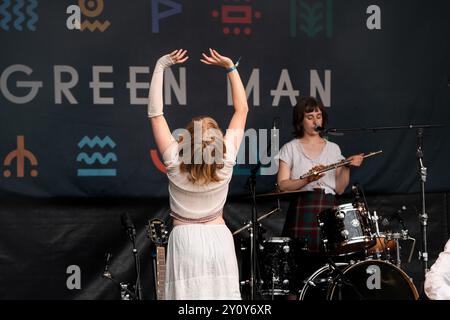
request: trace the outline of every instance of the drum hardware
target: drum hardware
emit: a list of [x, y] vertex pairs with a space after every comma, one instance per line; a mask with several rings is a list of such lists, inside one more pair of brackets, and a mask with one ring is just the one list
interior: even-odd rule
[[[261, 216], [256, 220], [259, 222], [273, 214], [280, 212], [281, 210], [280, 206], [276, 208]], [[251, 220], [244, 225], [244, 226], [233, 232], [233, 235], [235, 235], [241, 232], [246, 229], [249, 229], [249, 232], [252, 224]], [[261, 226], [260, 223], [259, 226]]]
[[[262, 250], [261, 245], [257, 240], [262, 238], [262, 233], [266, 231], [264, 230], [259, 222], [273, 214], [281, 211], [280, 202], [278, 199], [278, 207], [272, 210], [256, 219], [257, 223], [257, 234], [254, 233], [253, 223], [256, 213], [256, 207], [254, 206], [252, 210], [252, 221], [247, 222], [244, 226], [237, 230], [233, 232], [233, 236], [238, 234], [244, 230], [248, 230], [249, 234], [250, 242], [250, 252], [249, 256], [250, 264], [250, 280], [243, 283], [241, 281], [241, 285], [250, 285], [250, 299], [254, 300], [256, 288], [259, 282], [258, 280], [257, 273], [258, 263], [256, 246], [258, 246], [259, 250]], [[242, 246], [240, 250], [243, 250]]]
[[382, 224], [385, 226], [389, 225], [389, 222], [394, 218], [398, 220], [402, 229], [398, 232], [394, 233], [390, 232], [381, 233], [379, 230], [379, 226], [378, 221], [380, 217], [378, 216], [376, 211], [374, 210], [371, 216], [375, 230], [373, 236], [376, 240], [374, 247], [368, 248], [367, 255], [374, 254], [377, 259], [381, 259], [381, 253], [378, 248], [381, 247], [382, 251], [386, 256], [386, 260], [391, 261], [391, 250], [395, 248], [395, 263], [397, 267], [401, 268], [401, 251], [400, 240], [406, 241], [411, 240], [412, 244], [407, 263], [411, 262], [412, 257], [415, 247], [416, 239], [409, 236], [408, 231], [401, 216], [401, 212], [406, 211], [406, 206], [403, 205], [391, 218], [383, 218]]
[[360, 301], [363, 297], [361, 293], [359, 291], [342, 271], [333, 261], [330, 257], [328, 261], [328, 263], [331, 268], [339, 274], [332, 280], [337, 284], [338, 290], [338, 300], [342, 300], [342, 286], [345, 285], [351, 287], [360, 299]]

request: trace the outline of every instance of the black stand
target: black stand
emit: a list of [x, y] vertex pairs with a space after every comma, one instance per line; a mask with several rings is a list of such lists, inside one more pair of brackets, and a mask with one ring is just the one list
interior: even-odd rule
[[249, 227], [250, 239], [250, 258], [251, 262], [250, 267], [250, 283], [249, 281], [250, 289], [250, 299], [253, 300], [255, 299], [255, 292], [256, 284], [258, 283], [256, 275], [257, 265], [257, 258], [258, 238], [259, 234], [258, 229], [258, 224], [256, 204], [256, 175], [261, 165], [260, 161], [251, 171], [251, 174], [248, 180], [252, 199], [252, 216], [251, 223]]
[[421, 225], [422, 241], [422, 248], [421, 257], [423, 264], [424, 274], [428, 273], [428, 263], [427, 240], [427, 224], [428, 216], [426, 212], [425, 197], [425, 185], [427, 174], [427, 169], [424, 165], [423, 156], [423, 128], [420, 126], [417, 130], [417, 149], [416, 156], [418, 161], [419, 167], [419, 173], [421, 189], [422, 211], [419, 216]]
[[[248, 184], [250, 189], [252, 201], [252, 217], [251, 222], [249, 227], [250, 239], [250, 258], [251, 262], [250, 267], [250, 279], [249, 283], [250, 287], [250, 299], [254, 301], [255, 297], [256, 285], [259, 284], [259, 280], [256, 274], [257, 268], [258, 257], [257, 257], [259, 234], [259, 229], [258, 218], [256, 206], [256, 175], [262, 164], [260, 160], [251, 170], [251, 173], [248, 179]], [[272, 125], [272, 130], [270, 130], [276, 140], [278, 137], [278, 126], [279, 118], [274, 118]], [[267, 148], [267, 155], [271, 150], [272, 144], [271, 146], [272, 135], [271, 134]]]
[[136, 275], [136, 279], [135, 292], [137, 299], [138, 300], [142, 300], [142, 289], [140, 281], [140, 262], [137, 247], [136, 249], [135, 232], [132, 237], [131, 235], [130, 238], [133, 246], [132, 251], [134, 256], [134, 260]]
[[109, 270], [109, 263], [112, 256], [109, 252], [104, 255], [106, 256], [106, 260], [104, 270], [102, 276], [102, 277], [111, 281], [119, 288], [121, 297], [121, 300], [135, 300], [137, 295], [128, 289], [128, 284], [115, 280], [112, 274]]
[[142, 290], [140, 282], [140, 263], [139, 258], [138, 251], [136, 247], [136, 230], [128, 214], [129, 213], [122, 213], [121, 220], [123, 225], [129, 238], [132, 243], [132, 252], [134, 257], [134, 261], [136, 274], [135, 295], [138, 300], [142, 300]]

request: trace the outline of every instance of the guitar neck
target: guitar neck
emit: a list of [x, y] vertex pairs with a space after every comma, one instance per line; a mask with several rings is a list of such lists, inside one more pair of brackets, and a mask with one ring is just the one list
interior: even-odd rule
[[165, 247], [163, 246], [157, 246], [156, 249], [156, 286], [157, 300], [164, 300], [165, 294], [164, 296], [165, 290]]

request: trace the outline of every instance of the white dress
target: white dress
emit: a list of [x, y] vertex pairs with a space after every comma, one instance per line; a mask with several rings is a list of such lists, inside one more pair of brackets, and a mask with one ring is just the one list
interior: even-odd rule
[[445, 246], [444, 251], [440, 253], [438, 258], [428, 271], [425, 276], [424, 290], [429, 299], [434, 300], [450, 300], [450, 238]]
[[238, 267], [233, 237], [226, 224], [210, 224], [198, 223], [214, 219], [221, 214], [226, 199], [235, 161], [235, 151], [231, 145], [227, 145], [227, 153], [224, 158], [224, 167], [218, 171], [218, 176], [223, 180], [208, 185], [196, 186], [189, 181], [186, 173], [180, 172], [179, 167], [180, 161], [177, 142], [174, 142], [163, 154], [164, 162], [168, 171], [170, 202], [172, 212], [171, 215], [192, 223], [174, 226], [169, 238], [167, 252], [165, 295], [165, 300], [236, 300], [241, 299]]
[[241, 299], [239, 284], [239, 274], [232, 234], [225, 224], [188, 224], [175, 226], [170, 235], [167, 254], [165, 300], [236, 300]]

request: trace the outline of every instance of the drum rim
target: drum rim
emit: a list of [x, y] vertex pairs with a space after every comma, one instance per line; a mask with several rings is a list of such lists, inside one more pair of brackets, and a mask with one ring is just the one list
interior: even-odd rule
[[[288, 237], [271, 237], [269, 238], [264, 240], [264, 242], [275, 243], [282, 243], [290, 241], [292, 241], [292, 238]], [[273, 241], [274, 240], [276, 241]]]
[[[290, 291], [291, 290], [283, 289], [264, 289], [259, 291], [262, 296], [272, 295], [276, 296], [280, 296], [289, 295]], [[273, 294], [272, 292], [273, 290]]]
[[[344, 256], [354, 254], [358, 252], [361, 252], [370, 248], [374, 247], [377, 243], [374, 237], [363, 236], [359, 236], [353, 238], [349, 240], [345, 240], [338, 243], [338, 247], [333, 250], [324, 250], [328, 253], [333, 256]], [[343, 249], [347, 246], [357, 244], [361, 243], [366, 244], [360, 248], [348, 251], [340, 252], [336, 249], [340, 248]]]
[[[370, 264], [375, 262], [379, 262], [383, 264], [389, 265], [400, 271], [400, 272], [402, 276], [407, 282], [414, 295], [414, 300], [418, 300], [419, 296], [418, 290], [417, 289], [413, 282], [410, 278], [402, 269], [398, 267], [394, 264], [388, 261], [381, 260], [377, 259], [372, 259], [374, 260], [369, 260], [359, 261], [353, 264], [349, 264], [348, 267], [345, 268], [341, 271], [344, 273], [352, 269], [354, 266], [362, 264]], [[336, 288], [336, 284], [332, 284], [328, 289], [326, 298], [328, 301], [332, 297], [334, 292]]]

